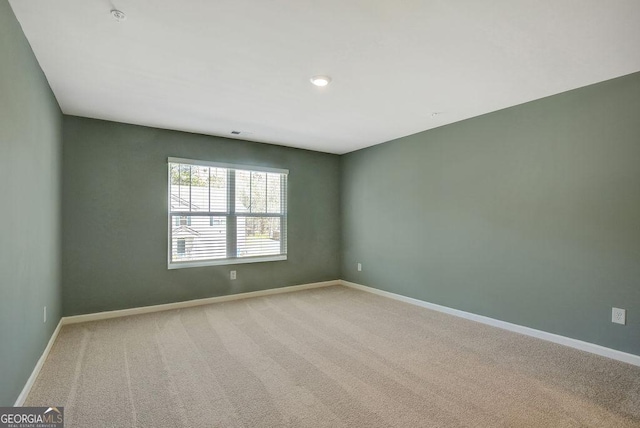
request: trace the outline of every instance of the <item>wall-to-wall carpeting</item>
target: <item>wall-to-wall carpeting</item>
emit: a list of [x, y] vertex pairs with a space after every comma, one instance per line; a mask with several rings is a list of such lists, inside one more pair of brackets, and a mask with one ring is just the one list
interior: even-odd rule
[[565, 427], [637, 427], [640, 421], [640, 368], [584, 352], [340, 286], [336, 286], [131, 317], [64, 326], [38, 381], [28, 398], [27, 405], [64, 405], [66, 427], [120, 426], [161, 427], [458, 427], [462, 426]]

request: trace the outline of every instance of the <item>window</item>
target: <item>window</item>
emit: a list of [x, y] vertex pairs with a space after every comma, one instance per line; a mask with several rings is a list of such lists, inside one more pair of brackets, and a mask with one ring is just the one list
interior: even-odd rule
[[283, 260], [287, 259], [287, 170], [215, 163], [174, 158], [168, 158], [169, 172], [169, 244], [168, 265], [170, 269], [186, 267]]

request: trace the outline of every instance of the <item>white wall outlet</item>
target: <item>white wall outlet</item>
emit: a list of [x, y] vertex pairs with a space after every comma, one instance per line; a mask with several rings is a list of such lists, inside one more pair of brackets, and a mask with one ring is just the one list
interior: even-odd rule
[[617, 308], [613, 307], [612, 310], [612, 322], [615, 323], [625, 325], [626, 323], [626, 310], [624, 309]]
[[46, 323], [47, 319], [47, 308], [48, 307], [44, 306], [43, 311], [43, 322]]
[[231, 271], [230, 272], [230, 279], [232, 280], [236, 280], [236, 272], [237, 271], [233, 270]]
[[357, 269], [358, 271], [362, 271], [362, 265], [361, 263], [357, 263]]

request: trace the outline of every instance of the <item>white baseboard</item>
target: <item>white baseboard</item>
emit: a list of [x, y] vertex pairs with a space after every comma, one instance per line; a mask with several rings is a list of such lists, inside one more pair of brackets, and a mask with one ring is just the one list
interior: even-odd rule
[[62, 325], [62, 318], [58, 323], [48, 343], [41, 356], [37, 362], [34, 368], [23, 389], [14, 404], [15, 407], [21, 407], [24, 403], [41, 370], [48, 355], [58, 335]]
[[65, 325], [100, 320], [136, 315], [199, 306], [222, 302], [249, 298], [270, 295], [293, 292], [303, 290], [337, 285], [341, 284], [340, 280], [326, 281], [292, 286], [228, 295], [178, 302], [158, 305], [148, 306], [119, 310], [110, 311], [66, 317], [62, 317], [62, 324]]
[[595, 354], [634, 365], [640, 367], [640, 356], [616, 350], [591, 343], [531, 328], [463, 311], [385, 291], [355, 283], [342, 280], [339, 282], [345, 286], [411, 304], [426, 308], [496, 327], [552, 342]]
[[272, 295], [328, 286], [341, 285], [411, 304], [445, 313], [496, 327], [545, 340], [624, 362], [640, 367], [640, 356], [608, 348], [598, 345], [491, 318], [427, 302], [374, 288], [342, 280], [333, 280], [244, 293], [150, 306], [82, 315], [61, 318], [48, 343], [43, 353], [13, 406], [22, 406], [32, 387], [63, 325], [129, 316], [204, 305], [261, 296]]
[[214, 297], [180, 302], [112, 311], [66, 317], [61, 318], [48, 343], [43, 353], [17, 399], [14, 406], [18, 407], [23, 405], [58, 335], [60, 330], [63, 325], [73, 324], [91, 321], [101, 320], [169, 310], [192, 307], [240, 299], [293, 292], [303, 290], [337, 285], [341, 285], [340, 280], [328, 281], [283, 287], [265, 290]]

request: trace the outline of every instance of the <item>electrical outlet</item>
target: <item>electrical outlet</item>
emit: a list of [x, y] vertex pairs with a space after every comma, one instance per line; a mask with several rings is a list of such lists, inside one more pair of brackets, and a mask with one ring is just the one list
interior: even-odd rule
[[626, 323], [626, 311], [625, 309], [615, 308], [616, 307], [612, 308], [612, 322], [615, 323], [625, 325]]
[[43, 322], [46, 323], [47, 319], [47, 308], [48, 307], [44, 306], [43, 311]]
[[357, 263], [357, 269], [358, 271], [362, 271], [362, 265], [361, 263]]
[[236, 280], [236, 271], [234, 270], [232, 271], [230, 271], [230, 279], [232, 280]]

